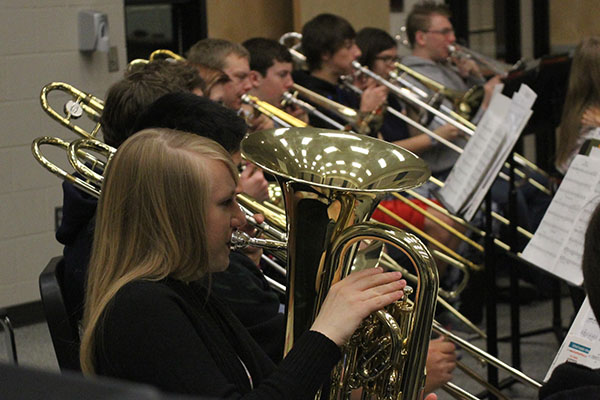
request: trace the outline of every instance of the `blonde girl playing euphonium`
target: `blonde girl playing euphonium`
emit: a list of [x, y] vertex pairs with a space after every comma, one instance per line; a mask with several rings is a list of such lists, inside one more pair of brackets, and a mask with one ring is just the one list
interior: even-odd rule
[[399, 273], [383, 273], [379, 267], [352, 274], [332, 287], [311, 329], [300, 338], [282, 362], [276, 367], [224, 304], [210, 294], [209, 274], [225, 269], [229, 262], [229, 243], [232, 232], [246, 222], [236, 202], [238, 188], [236, 171], [227, 152], [215, 142], [195, 135], [162, 129], [148, 129], [134, 135], [123, 144], [107, 168], [98, 210], [95, 238], [89, 271], [80, 359], [84, 373], [104, 375], [151, 384], [163, 390], [219, 398], [312, 398], [340, 357], [339, 347], [347, 341], [362, 319], [374, 311], [400, 298], [405, 284]]

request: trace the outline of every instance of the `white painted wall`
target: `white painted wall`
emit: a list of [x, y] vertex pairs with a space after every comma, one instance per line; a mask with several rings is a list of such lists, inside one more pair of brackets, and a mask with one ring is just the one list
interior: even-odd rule
[[[62, 193], [59, 180], [36, 163], [31, 154], [30, 145], [35, 137], [48, 135], [71, 139], [75, 136], [47, 116], [40, 107], [39, 94], [43, 85], [52, 81], [63, 81], [103, 98], [109, 85], [121, 77], [126, 64], [124, 22], [124, 5], [122, 0], [0, 0], [0, 307], [39, 300], [38, 275], [52, 256], [61, 254], [62, 248], [54, 238], [54, 208], [62, 205]], [[117, 46], [120, 71], [108, 73], [108, 57], [106, 53], [81, 54], [78, 50], [77, 33], [77, 17], [79, 10], [90, 9], [107, 13], [109, 20], [111, 46]]]

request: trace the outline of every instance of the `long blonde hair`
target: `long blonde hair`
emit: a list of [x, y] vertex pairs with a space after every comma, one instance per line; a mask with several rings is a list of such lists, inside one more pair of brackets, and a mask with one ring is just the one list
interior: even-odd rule
[[125, 284], [135, 280], [159, 280], [168, 277], [187, 282], [197, 280], [207, 273], [208, 267], [206, 236], [206, 210], [209, 183], [206, 160], [221, 160], [229, 169], [234, 180], [237, 181], [237, 174], [229, 154], [217, 143], [209, 139], [195, 135], [167, 129], [147, 129], [136, 134], [122, 144], [107, 168], [99, 202], [94, 239], [88, 274], [84, 315], [84, 329], [80, 351], [81, 370], [88, 375], [94, 372], [96, 330], [102, 316], [110, 301]]
[[576, 48], [571, 67], [568, 88], [563, 109], [560, 127], [558, 132], [556, 165], [562, 165], [576, 149], [578, 136], [580, 136], [581, 124], [580, 120], [585, 109], [590, 106], [600, 106], [600, 37], [594, 36], [582, 40]]

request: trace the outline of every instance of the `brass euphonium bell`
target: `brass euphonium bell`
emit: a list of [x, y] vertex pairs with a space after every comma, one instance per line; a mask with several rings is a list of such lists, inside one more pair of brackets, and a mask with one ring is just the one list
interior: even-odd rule
[[[435, 263], [425, 245], [416, 237], [399, 229], [383, 224], [366, 222], [384, 194], [418, 186], [428, 179], [430, 172], [424, 161], [398, 146], [362, 135], [312, 128], [283, 128], [255, 133], [242, 140], [241, 149], [245, 158], [275, 176], [282, 188], [287, 218], [288, 256], [286, 327], [285, 352], [289, 351], [297, 338], [311, 326], [331, 285], [342, 279], [351, 272], [355, 254], [360, 240], [379, 240], [397, 247], [406, 254], [415, 266], [419, 280], [416, 290], [414, 316], [407, 321], [395, 321], [403, 304], [397, 303], [375, 313], [364, 322], [343, 350], [344, 356], [332, 374], [328, 393], [321, 393], [319, 398], [347, 398], [352, 390], [361, 386], [369, 398], [392, 398], [415, 399], [421, 394], [424, 383], [424, 369], [438, 287], [438, 278]], [[378, 348], [380, 341], [392, 344]], [[384, 336], [372, 338], [374, 331]]]

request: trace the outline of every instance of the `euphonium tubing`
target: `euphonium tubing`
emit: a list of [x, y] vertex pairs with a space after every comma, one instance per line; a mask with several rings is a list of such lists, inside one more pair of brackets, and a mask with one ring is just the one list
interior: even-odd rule
[[[333, 131], [310, 128], [283, 128], [254, 133], [243, 140], [241, 146], [244, 157], [275, 176], [282, 187], [286, 207], [288, 248], [286, 353], [290, 349], [296, 338], [310, 327], [330, 286], [349, 273], [358, 242], [364, 239], [375, 239], [394, 244], [407, 254], [415, 266], [419, 280], [416, 290], [415, 315], [408, 323], [395, 320], [397, 303], [375, 314], [376, 324], [358, 330], [352, 341], [364, 343], [372, 330], [385, 332], [379, 339], [399, 344], [386, 352], [371, 354], [380, 361], [374, 367], [369, 360], [374, 360], [369, 353], [362, 350], [373, 346], [346, 347], [344, 361], [332, 375], [330, 389], [344, 396], [355, 386], [355, 380], [360, 381], [364, 390], [372, 390], [371, 382], [387, 382], [380, 388], [382, 396], [402, 394], [405, 399], [416, 399], [420, 394], [424, 380], [424, 365], [438, 286], [436, 265], [426, 247], [414, 236], [398, 229], [382, 224], [364, 222], [375, 208], [382, 194], [420, 185], [428, 178], [429, 172], [424, 162], [409, 152], [396, 146], [372, 138], [339, 131]], [[354, 362], [369, 368], [358, 371], [347, 370]], [[320, 393], [324, 398], [336, 393]], [[408, 334], [402, 331], [402, 326], [407, 326]]]

